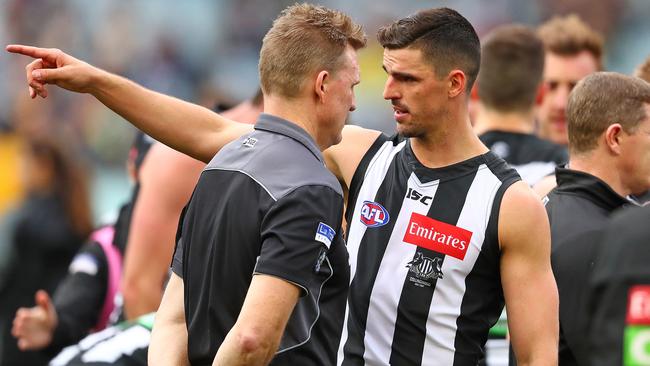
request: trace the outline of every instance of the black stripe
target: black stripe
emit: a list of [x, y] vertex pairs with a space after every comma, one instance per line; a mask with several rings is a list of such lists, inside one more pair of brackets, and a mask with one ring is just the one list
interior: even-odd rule
[[[426, 339], [426, 326], [433, 295], [437, 282], [435, 278], [430, 280], [431, 286], [418, 287], [410, 281], [411, 274], [407, 274], [400, 297], [390, 360], [391, 365], [420, 365], [422, 361], [423, 350]], [[454, 179], [443, 181], [438, 188], [432, 202], [427, 216], [436, 220], [444, 222], [452, 225], [456, 225], [467, 197], [468, 192], [476, 175], [477, 169], [473, 172]], [[414, 256], [420, 256], [427, 257], [435, 261], [437, 257], [442, 265], [445, 255], [422, 247], [418, 247]]]
[[351, 222], [354, 213], [355, 205], [360, 189], [364, 181], [365, 174], [369, 164], [377, 152], [384, 143], [389, 140], [388, 136], [382, 133], [378, 137], [363, 157], [356, 169], [350, 184], [348, 195], [348, 200], [346, 208], [346, 222]]
[[342, 365], [346, 366], [353, 365], [363, 365], [364, 341], [370, 296], [378, 271], [406, 193], [407, 184], [410, 173], [406, 166], [401, 159], [395, 158], [391, 163], [385, 178], [377, 192], [374, 201], [384, 206], [389, 212], [390, 221], [384, 226], [372, 228], [367, 228], [360, 243], [355, 276], [350, 286], [348, 325], [348, 338], [344, 347], [344, 359]]
[[515, 182], [521, 180], [516, 172], [499, 159], [488, 160], [488, 166], [492, 172], [502, 183], [494, 198], [484, 241], [482, 245], [480, 254], [465, 281], [466, 290], [461, 305], [460, 314], [457, 320], [457, 331], [454, 344], [455, 354], [454, 366], [461, 366], [466, 365], [460, 355], [474, 355], [476, 361], [484, 356], [484, 347], [488, 336], [489, 328], [495, 324], [501, 313], [504, 303], [504, 299], [500, 275], [500, 248], [498, 238], [498, 222], [501, 203], [505, 191]]

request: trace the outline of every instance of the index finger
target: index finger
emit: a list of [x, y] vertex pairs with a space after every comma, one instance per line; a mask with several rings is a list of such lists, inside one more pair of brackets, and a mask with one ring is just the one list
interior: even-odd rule
[[54, 50], [50, 49], [35, 47], [31, 46], [19, 45], [12, 44], [6, 46], [6, 51], [13, 53], [20, 54], [31, 57], [36, 58], [41, 58], [50, 61], [54, 60], [56, 58], [56, 54]]

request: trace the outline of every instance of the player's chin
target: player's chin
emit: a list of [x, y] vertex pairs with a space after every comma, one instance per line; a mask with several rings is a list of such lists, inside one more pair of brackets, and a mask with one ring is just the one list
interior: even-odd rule
[[396, 132], [402, 136], [405, 137], [409, 138], [414, 137], [418, 137], [420, 134], [418, 129], [413, 126], [403, 123], [397, 123], [396, 128]]

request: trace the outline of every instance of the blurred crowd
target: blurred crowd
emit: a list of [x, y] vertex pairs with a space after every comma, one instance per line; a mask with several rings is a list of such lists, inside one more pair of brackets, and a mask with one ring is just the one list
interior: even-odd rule
[[[50, 88], [50, 97], [33, 101], [29, 98], [23, 72], [27, 59], [3, 53], [0, 57], [0, 231], [0, 342], [17, 342], [9, 333], [17, 308], [34, 306], [37, 289], [52, 295], [69, 271], [69, 264], [94, 229], [115, 221], [121, 205], [133, 197], [125, 163], [130, 160], [132, 181], [141, 181], [136, 169], [137, 153], [128, 154], [138, 131], [91, 97]], [[66, 0], [0, 0], [0, 44], [16, 43], [58, 48], [103, 69], [126, 77], [148, 88], [221, 111], [245, 102], [255, 95], [258, 83], [257, 68], [258, 53], [262, 38], [279, 12], [294, 1], [230, 1], [196, 0], [181, 2], [166, 0], [129, 2]], [[568, 1], [552, 0], [501, 0], [486, 2], [459, 0], [451, 4], [441, 1], [419, 1], [415, 2], [330, 0], [318, 2], [345, 11], [365, 26], [370, 39], [368, 47], [359, 53], [362, 82], [357, 90], [358, 108], [350, 117], [350, 122], [392, 134], [394, 127], [391, 106], [380, 96], [385, 77], [380, 64], [382, 49], [373, 36], [380, 25], [425, 7], [452, 6], [468, 18], [481, 36], [498, 26], [514, 22], [526, 24], [534, 28], [556, 15], [576, 14], [596, 34], [602, 35], [603, 54], [593, 55], [594, 65], [577, 79], [599, 70], [609, 70], [629, 74], [647, 75], [650, 65], [640, 66], [650, 54], [650, 8], [645, 0]], [[574, 85], [566, 86], [545, 84], [546, 107], [540, 103], [536, 106], [535, 129], [539, 136], [561, 146], [558, 159], [551, 159], [552, 169], [530, 180], [530, 185], [537, 183], [557, 165], [566, 161], [566, 129], [559, 132], [545, 128], [541, 121], [559, 113], [563, 120], [569, 92]], [[140, 308], [115, 319], [134, 319], [155, 309], [161, 295], [162, 280], [153, 286], [157, 289], [152, 306]], [[188, 196], [201, 166], [192, 161], [190, 179], [179, 201]], [[252, 123], [258, 110], [246, 110], [245, 116], [234, 114], [233, 119]], [[158, 152], [162, 161], [176, 154], [170, 151]], [[158, 261], [162, 267], [169, 263], [170, 251]], [[12, 365], [3, 361], [3, 349], [0, 345], [0, 365]], [[539, 187], [542, 197], [553, 187]], [[499, 145], [489, 146], [498, 154]], [[35, 357], [33, 365], [44, 360]]]

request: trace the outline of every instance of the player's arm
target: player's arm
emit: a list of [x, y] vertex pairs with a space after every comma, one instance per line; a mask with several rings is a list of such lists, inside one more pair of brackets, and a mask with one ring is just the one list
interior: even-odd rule
[[152, 146], [145, 159], [139, 174], [140, 188], [131, 220], [127, 249], [124, 261], [124, 269], [121, 287], [124, 300], [124, 308], [127, 319], [134, 319], [141, 315], [154, 311], [158, 308], [163, 294], [163, 285], [166, 278], [174, 247], [176, 230], [181, 211], [188, 200], [203, 168], [203, 163], [177, 152], [162, 144], [157, 143]]
[[542, 198], [549, 194], [551, 190], [553, 190], [557, 185], [555, 174], [553, 174], [545, 177], [533, 186], [533, 191], [541, 198]]
[[106, 106], [149, 135], [175, 149], [208, 163], [214, 155], [223, 145], [252, 130], [252, 126], [237, 123], [222, 117], [206, 108], [147, 89], [127, 79], [102, 70], [77, 59], [58, 50], [18, 45], [8, 45], [7, 51], [32, 57], [36, 59], [25, 67], [30, 97], [40, 96], [44, 98], [48, 95], [46, 84], [52, 84], [71, 91], [91, 94]]
[[342, 182], [349, 188], [354, 174], [362, 159], [380, 134], [381, 132], [352, 125], [347, 125], [343, 128], [342, 135], [342, 139], [340, 143], [331, 147], [324, 151], [324, 156], [328, 169]]
[[517, 182], [507, 189], [502, 200], [498, 228], [502, 253], [501, 262], [501, 274], [506, 304], [511, 341], [517, 358], [518, 365], [548, 365], [557, 364], [558, 346], [558, 293], [550, 262], [550, 230], [547, 216], [540, 201], [525, 183]]
[[258, 274], [253, 277], [238, 319], [227, 335], [217, 352], [213, 365], [265, 365], [270, 362], [278, 348], [283, 333], [289, 318], [297, 302], [301, 290], [295, 285], [284, 280], [273, 276]]
[[166, 288], [161, 304], [155, 317], [148, 354], [148, 364], [160, 366], [169, 365], [177, 366], [182, 365], [189, 365], [187, 350], [188, 338], [184, 310], [184, 286], [182, 278], [181, 278], [173, 272]]

